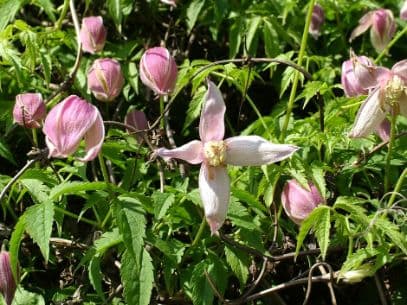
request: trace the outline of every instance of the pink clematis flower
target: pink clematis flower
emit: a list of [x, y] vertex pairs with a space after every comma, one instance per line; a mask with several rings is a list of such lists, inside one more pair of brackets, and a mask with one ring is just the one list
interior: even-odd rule
[[13, 300], [16, 289], [16, 282], [13, 275], [11, 268], [10, 255], [8, 251], [1, 250], [0, 253], [0, 292], [4, 297], [5, 301], [7, 305], [11, 305]]
[[373, 46], [377, 52], [381, 52], [387, 45], [395, 34], [396, 26], [393, 15], [392, 11], [385, 9], [379, 9], [366, 13], [359, 21], [359, 25], [355, 28], [351, 34], [350, 41], [367, 31], [370, 27], [370, 34], [371, 42]]
[[355, 66], [361, 63], [367, 66], [372, 66], [373, 62], [365, 56], [360, 56], [355, 59], [354, 58], [347, 60], [342, 64], [341, 83], [346, 96], [351, 97], [368, 94], [368, 89], [366, 89], [361, 85], [359, 80], [355, 73]]
[[294, 179], [292, 179], [285, 184], [283, 191], [281, 195], [281, 199], [282, 205], [285, 211], [289, 218], [297, 224], [301, 224], [302, 221], [320, 204], [324, 202], [323, 198], [314, 184], [310, 182], [308, 184], [310, 190], [309, 191], [305, 189]]
[[82, 44], [82, 49], [86, 52], [93, 54], [102, 50], [103, 50], [105, 44], [107, 33], [106, 29], [103, 24], [103, 20], [101, 16], [93, 16], [89, 17], [82, 18], [82, 23], [79, 36], [80, 40]]
[[400, 113], [402, 115], [407, 116], [407, 60], [403, 60], [395, 64], [391, 70], [382, 67], [378, 67], [372, 70], [375, 76], [375, 84], [372, 82], [368, 82], [370, 89], [368, 97], [363, 103], [359, 110], [353, 127], [349, 135], [351, 137], [355, 137], [355, 138], [367, 136], [374, 131], [379, 129], [386, 117], [386, 113], [393, 115]]
[[400, 13], [400, 18], [403, 20], [407, 20], [407, 1], [404, 1], [404, 2], [401, 8]]
[[79, 146], [83, 138], [85, 142], [86, 155], [78, 160], [85, 161], [89, 161], [94, 159], [98, 154], [102, 146], [105, 134], [104, 124], [100, 113], [96, 107], [75, 95], [71, 95], [51, 109], [45, 120], [43, 131], [46, 136], [46, 141], [49, 151], [49, 157], [64, 158], [74, 153]]
[[309, 32], [314, 39], [318, 39], [321, 33], [321, 27], [325, 20], [325, 16], [323, 8], [319, 4], [315, 4], [313, 9], [311, 21], [309, 29]]
[[140, 75], [141, 81], [158, 95], [167, 95], [172, 92], [176, 83], [177, 77], [178, 72], [176, 63], [174, 59], [166, 48], [160, 47], [155, 47], [147, 50], [143, 55], [140, 61]]
[[37, 93], [24, 93], [16, 96], [16, 100], [15, 105], [13, 111], [13, 116], [14, 122], [22, 126], [29, 128], [40, 128], [43, 120], [46, 115], [46, 106], [42, 98], [41, 94]]
[[250, 166], [267, 164], [280, 161], [289, 157], [299, 148], [295, 146], [283, 144], [274, 144], [258, 136], [239, 136], [223, 139], [225, 131], [224, 120], [224, 116], [226, 108], [220, 91], [213, 82], [208, 81], [208, 88], [202, 110], [199, 127], [199, 132], [201, 140], [194, 140], [178, 148], [170, 150], [165, 148], [160, 148], [156, 150], [156, 154], [166, 159], [176, 158], [184, 160], [192, 164], [202, 164], [199, 177], [199, 186], [200, 194], [204, 208], [207, 221], [213, 235], [221, 227], [226, 217], [230, 193], [230, 183], [226, 168], [227, 164], [240, 166], [245, 165]]

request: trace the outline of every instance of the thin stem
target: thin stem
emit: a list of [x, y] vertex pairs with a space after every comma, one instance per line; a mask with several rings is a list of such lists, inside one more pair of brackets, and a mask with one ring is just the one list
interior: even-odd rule
[[391, 128], [389, 141], [387, 154], [386, 156], [385, 171], [384, 190], [385, 194], [389, 189], [390, 185], [390, 167], [392, 151], [394, 143], [395, 135], [395, 128], [397, 115], [394, 113], [392, 113], [391, 118]]
[[383, 56], [387, 54], [389, 50], [403, 35], [407, 33], [407, 25], [402, 31], [398, 32], [398, 33], [386, 46], [378, 56], [375, 60], [376, 65], [380, 60], [381, 60]]
[[58, 211], [67, 216], [77, 220], [77, 221], [81, 221], [89, 224], [96, 227], [100, 228], [100, 226], [97, 222], [83, 217], [79, 217], [79, 216], [60, 207], [56, 206], [54, 206], [54, 210]]
[[[288, 127], [289, 121], [294, 104], [297, 89], [299, 78], [299, 73], [296, 71], [294, 74], [293, 82], [287, 106], [287, 110], [280, 136], [280, 141], [283, 141], [286, 135], [286, 132]], [[305, 24], [300, 48], [297, 63], [298, 66], [301, 66], [307, 44], [308, 33], [311, 20], [315, 0], [310, 0], [308, 5], [309, 5]]]
[[164, 118], [167, 112], [164, 112], [165, 107], [164, 106], [164, 97], [162, 96], [160, 96], [160, 128], [163, 129], [165, 128], [165, 120]]
[[191, 247], [197, 246], [196, 245], [199, 241], [204, 231], [206, 224], [206, 219], [207, 218], [203, 217], [199, 228], [197, 234], [196, 234], [194, 239], [191, 245]]
[[407, 174], [407, 168], [405, 168], [399, 178], [393, 191], [389, 200], [388, 205], [387, 203], [388, 208], [391, 208], [395, 200], [396, 196], [399, 192], [403, 183], [403, 181]]
[[67, 12], [69, 8], [69, 0], [65, 0], [63, 6], [62, 11], [59, 18], [56, 23], [55, 26], [56, 30], [60, 30], [62, 25], [62, 23], [66, 16]]
[[104, 180], [108, 186], [110, 185], [110, 181], [109, 176], [106, 165], [104, 161], [103, 155], [101, 151], [98, 156], [98, 158], [100, 166]]
[[112, 210], [111, 207], [108, 211], [108, 212], [105, 217], [100, 226], [102, 228], [104, 228], [107, 222], [110, 218], [112, 214]]
[[38, 141], [37, 128], [32, 128], [32, 135], [33, 143], [35, 148], [38, 148]]
[[271, 135], [269, 129], [262, 116], [259, 110], [252, 99], [246, 93], [246, 98], [252, 108], [258, 117], [266, 133], [270, 140], [271, 139]]

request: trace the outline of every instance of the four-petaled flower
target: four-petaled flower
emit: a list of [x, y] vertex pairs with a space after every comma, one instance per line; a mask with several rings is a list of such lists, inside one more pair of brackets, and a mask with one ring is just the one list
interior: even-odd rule
[[178, 148], [170, 150], [163, 148], [156, 149], [156, 154], [166, 159], [176, 158], [184, 160], [192, 164], [198, 164], [202, 163], [199, 176], [199, 189], [205, 212], [206, 218], [209, 224], [212, 234], [218, 231], [226, 217], [230, 193], [230, 183], [226, 168], [226, 164], [243, 166], [262, 165], [280, 161], [289, 157], [299, 148], [295, 146], [286, 144], [274, 144], [259, 136], [235, 136], [224, 140], [225, 127], [224, 124], [224, 116], [226, 108], [220, 91], [213, 82], [208, 81], [208, 90], [204, 99], [204, 103], [200, 118], [199, 131], [201, 141], [197, 140], [192, 141]]

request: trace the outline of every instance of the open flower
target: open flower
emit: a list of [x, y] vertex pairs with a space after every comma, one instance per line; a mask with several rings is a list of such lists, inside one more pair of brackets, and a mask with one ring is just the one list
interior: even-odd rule
[[315, 4], [313, 8], [312, 16], [309, 29], [309, 32], [314, 39], [318, 39], [321, 33], [321, 27], [324, 22], [325, 18], [325, 16], [323, 8], [319, 4]]
[[102, 50], [103, 50], [105, 44], [107, 33], [106, 29], [103, 24], [103, 20], [101, 16], [92, 16], [90, 17], [86, 17], [82, 19], [82, 23], [79, 36], [82, 44], [82, 49], [86, 52], [93, 54]]
[[355, 74], [355, 66], [361, 63], [366, 66], [370, 66], [374, 64], [365, 56], [359, 56], [355, 58], [357, 59], [352, 58], [343, 62], [342, 66], [341, 81], [342, 86], [346, 96], [348, 97], [352, 97], [367, 94], [369, 89], [364, 88], [360, 82], [358, 77]]
[[387, 45], [395, 34], [396, 26], [393, 15], [392, 11], [385, 9], [379, 9], [366, 13], [359, 21], [359, 25], [355, 28], [351, 34], [350, 41], [367, 31], [370, 27], [370, 34], [371, 42], [373, 46], [377, 52], [381, 52]]
[[379, 129], [386, 117], [387, 112], [393, 115], [401, 114], [407, 117], [407, 60], [403, 60], [403, 61], [396, 63], [391, 70], [381, 67], [377, 67], [375, 74], [376, 84], [371, 90], [367, 98], [363, 103], [359, 110], [353, 127], [349, 135], [351, 137], [363, 137], [367, 136], [374, 131]]
[[301, 224], [302, 221], [320, 204], [324, 202], [323, 198], [314, 184], [310, 182], [308, 184], [310, 190], [309, 191], [305, 189], [294, 179], [292, 179], [285, 184], [283, 191], [281, 195], [281, 199], [282, 205], [286, 213], [292, 221], [293, 220], [296, 224]]
[[14, 122], [22, 126], [29, 128], [37, 128], [41, 127], [42, 121], [46, 115], [46, 106], [42, 98], [41, 94], [37, 93], [24, 93], [16, 96], [16, 100], [15, 105], [13, 111], [13, 116]]
[[74, 153], [79, 146], [83, 138], [85, 142], [86, 155], [78, 160], [85, 161], [93, 160], [98, 155], [103, 143], [105, 132], [103, 121], [100, 113], [96, 107], [75, 95], [71, 95], [51, 109], [45, 120], [43, 131], [46, 136], [46, 141], [49, 151], [49, 157], [64, 158]]
[[7, 305], [11, 305], [13, 300], [16, 289], [16, 282], [13, 275], [11, 267], [10, 256], [9, 252], [2, 250], [0, 252], [0, 292], [4, 297], [5, 301]]
[[205, 212], [206, 218], [208, 222], [212, 233], [215, 233], [223, 223], [226, 217], [230, 193], [230, 183], [226, 168], [226, 164], [235, 165], [262, 165], [280, 161], [291, 156], [298, 149], [295, 145], [274, 144], [258, 136], [239, 136], [223, 139], [225, 131], [224, 120], [224, 115], [226, 108], [221, 93], [214, 83], [209, 81], [201, 114], [199, 128], [199, 132], [201, 140], [194, 140], [178, 148], [170, 150], [163, 148], [156, 149], [157, 154], [165, 159], [176, 158], [184, 160], [192, 164], [202, 164], [199, 177], [199, 189]]

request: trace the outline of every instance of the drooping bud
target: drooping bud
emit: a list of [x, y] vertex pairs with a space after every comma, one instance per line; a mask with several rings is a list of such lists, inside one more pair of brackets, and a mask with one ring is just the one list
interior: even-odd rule
[[98, 155], [103, 143], [105, 132], [103, 121], [100, 113], [96, 107], [75, 95], [71, 95], [51, 109], [45, 120], [43, 131], [46, 136], [46, 141], [49, 151], [49, 157], [64, 158], [74, 153], [78, 148], [82, 139], [84, 139], [86, 155], [78, 160], [85, 161], [93, 160]]
[[80, 31], [79, 37], [82, 44], [82, 49], [86, 52], [93, 54], [102, 50], [103, 50], [105, 44], [107, 33], [106, 29], [103, 24], [103, 18], [100, 16], [93, 16], [89, 17], [82, 18], [82, 25]]
[[400, 19], [405, 20], [407, 20], [407, 1], [404, 1], [402, 8], [401, 6], [400, 15]]
[[16, 282], [13, 276], [11, 265], [10, 256], [9, 252], [2, 250], [0, 253], [0, 292], [3, 296], [7, 305], [11, 305], [13, 300], [16, 289]]
[[176, 81], [178, 72], [176, 63], [174, 59], [166, 48], [160, 47], [155, 47], [147, 50], [143, 55], [140, 62], [140, 75], [141, 81], [158, 95], [166, 95], [172, 92], [174, 88]]
[[41, 94], [37, 93], [24, 93], [16, 96], [16, 100], [15, 105], [13, 111], [13, 116], [14, 122], [22, 126], [29, 128], [37, 128], [41, 127], [42, 122], [46, 115], [46, 106], [42, 98]]
[[[133, 109], [126, 114], [124, 123], [132, 127], [137, 130], [143, 130], [148, 128], [148, 122], [145, 114], [143, 111], [139, 111], [135, 109]], [[141, 143], [143, 139], [142, 135], [139, 133], [133, 133], [136, 131], [134, 130], [127, 129], [127, 130], [130, 134], [134, 134], [138, 142]]]
[[368, 90], [362, 87], [360, 83], [356, 77], [354, 71], [354, 66], [352, 60], [347, 60], [342, 64], [341, 83], [346, 96], [348, 97], [352, 97], [362, 95], [368, 94]]
[[362, 34], [370, 28], [370, 34], [371, 42], [373, 46], [377, 52], [381, 52], [387, 45], [395, 34], [396, 26], [393, 15], [392, 11], [385, 9], [379, 9], [377, 10], [371, 11], [366, 14], [359, 20], [359, 24], [354, 30], [351, 35], [350, 40], [351, 41], [358, 36]]
[[281, 196], [281, 201], [284, 209], [289, 218], [297, 224], [300, 224], [312, 211], [315, 208], [320, 204], [324, 202], [324, 200], [315, 185], [310, 182], [308, 184], [310, 191], [304, 189], [294, 178], [286, 183], [283, 189]]
[[87, 79], [88, 87], [95, 97], [100, 101], [108, 102], [109, 101], [113, 101], [120, 93], [124, 84], [124, 79], [119, 62], [117, 60], [109, 58], [104, 58], [95, 60], [88, 72]]
[[324, 22], [325, 18], [324, 10], [323, 9], [319, 4], [315, 4], [313, 9], [311, 21], [309, 29], [309, 32], [314, 39], [318, 39], [320, 35], [321, 31], [321, 27]]
[[353, 66], [354, 73], [357, 81], [361, 87], [368, 90], [376, 87], [381, 80], [382, 79], [387, 76], [390, 70], [384, 67], [376, 66], [368, 57], [364, 56], [357, 56], [353, 53], [351, 53], [351, 59]]

